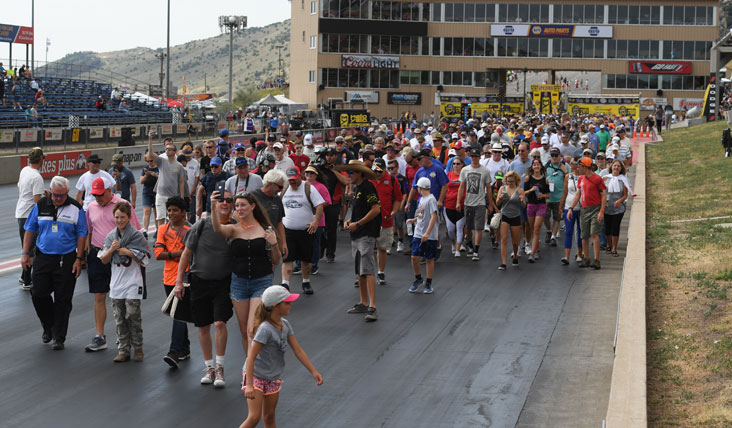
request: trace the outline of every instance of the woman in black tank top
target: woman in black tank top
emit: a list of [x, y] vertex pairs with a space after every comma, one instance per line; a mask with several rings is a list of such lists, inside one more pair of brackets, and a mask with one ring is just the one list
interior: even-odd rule
[[[262, 292], [272, 284], [273, 267], [281, 262], [281, 254], [276, 237], [266, 213], [254, 195], [248, 193], [237, 195], [234, 201], [234, 214], [237, 224], [221, 224], [216, 210], [212, 210], [212, 225], [215, 232], [225, 237], [229, 243], [229, 249], [232, 256], [233, 270], [230, 289], [230, 295], [240, 328], [244, 350], [246, 354], [253, 338], [254, 311], [261, 301]], [[210, 196], [214, 199], [219, 196], [217, 191]]]

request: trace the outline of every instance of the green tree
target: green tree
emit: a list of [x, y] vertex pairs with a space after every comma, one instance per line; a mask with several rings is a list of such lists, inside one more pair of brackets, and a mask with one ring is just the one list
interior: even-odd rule
[[233, 101], [234, 106], [238, 107], [245, 108], [261, 98], [260, 93], [254, 86], [250, 86], [243, 89], [240, 89], [236, 91]]

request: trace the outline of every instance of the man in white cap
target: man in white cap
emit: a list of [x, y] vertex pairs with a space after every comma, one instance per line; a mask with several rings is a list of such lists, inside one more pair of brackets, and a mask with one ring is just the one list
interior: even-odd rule
[[549, 139], [547, 136], [541, 136], [541, 147], [539, 148], [539, 152], [541, 156], [541, 161], [544, 166], [549, 162], [551, 157], [550, 154], [550, 149], [551, 151]]
[[304, 148], [303, 149], [303, 154], [309, 157], [311, 162], [316, 160], [317, 156], [314, 145], [313, 140], [312, 134], [306, 134], [303, 139]]
[[291, 167], [295, 166], [293, 160], [287, 156], [284, 155], [285, 151], [284, 147], [281, 142], [276, 142], [273, 146], [274, 155], [276, 164], [275, 168], [285, 173]]
[[[29, 152], [28, 159], [28, 165], [21, 170], [17, 184], [19, 196], [16, 206], [15, 216], [18, 222], [21, 243], [21, 247], [23, 247], [25, 232], [24, 226], [31, 211], [44, 194], [44, 182], [40, 172], [42, 162], [45, 157], [43, 151], [40, 147], [35, 147]], [[24, 290], [30, 290], [32, 283], [32, 266], [23, 269], [19, 282]], [[33, 253], [35, 246], [35, 241], [30, 246], [30, 252]]]

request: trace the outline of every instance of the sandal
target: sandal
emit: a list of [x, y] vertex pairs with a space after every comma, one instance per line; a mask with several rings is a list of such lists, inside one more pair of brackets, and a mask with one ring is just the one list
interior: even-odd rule
[[607, 255], [608, 254], [611, 254], [612, 252], [612, 250], [609, 246], [606, 250]]
[[611, 251], [613, 252], [611, 253], [613, 257], [617, 257], [619, 256], [617, 251], [613, 250], [615, 251]]

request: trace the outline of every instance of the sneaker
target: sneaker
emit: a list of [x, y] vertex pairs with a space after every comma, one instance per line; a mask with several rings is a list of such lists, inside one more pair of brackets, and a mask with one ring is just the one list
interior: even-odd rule
[[130, 358], [129, 354], [119, 352], [118, 355], [112, 360], [116, 363], [126, 362], [130, 360]]
[[487, 223], [484, 227], [484, 232], [490, 233], [488, 232], [490, 232], [490, 225], [488, 224]]
[[142, 348], [140, 347], [136, 347], [135, 350], [133, 358], [136, 362], [141, 362], [144, 358], [144, 352]]
[[534, 263], [535, 261], [534, 257], [531, 253], [528, 258], [529, 263]]
[[458, 250], [457, 249], [454, 253], [454, 257], [459, 258], [461, 255], [460, 251]]
[[368, 307], [367, 314], [364, 319], [368, 322], [372, 322], [378, 320], [378, 315], [375, 307]]
[[347, 309], [347, 313], [352, 314], [356, 314], [367, 313], [369, 308], [365, 305], [360, 303], [358, 303], [348, 310]]
[[285, 283], [281, 284], [281, 286], [285, 288], [287, 291], [291, 291], [290, 290], [289, 284], [283, 284]]
[[504, 271], [506, 270], [506, 266], [505, 264], [501, 264], [498, 266], [498, 270], [500, 271]]
[[518, 266], [519, 264], [519, 259], [517, 258], [512, 258], [512, 266]]
[[171, 350], [163, 357], [163, 361], [168, 364], [171, 368], [177, 369], [179, 367], [178, 363], [179, 361], [177, 352], [173, 350]]
[[525, 250], [526, 255], [530, 255], [531, 253], [531, 243], [527, 243], [529, 242], [525, 243], [524, 252]]
[[601, 267], [599, 259], [595, 259], [591, 267], [596, 270], [602, 269], [601, 268]]
[[565, 265], [569, 265], [569, 260], [566, 258], [562, 258], [561, 261], [562, 264]]
[[52, 345], [52, 350], [63, 350], [65, 346], [64, 347], [64, 342], [63, 342], [56, 340], [55, 339]]
[[30, 291], [32, 287], [32, 284], [27, 284], [23, 283], [21, 287], [23, 291]]
[[216, 376], [216, 370], [212, 367], [207, 367], [205, 370], [206, 374], [201, 378], [200, 383], [206, 385], [211, 384], [213, 383]]
[[422, 265], [426, 264], [426, 261], [424, 257], [422, 257], [424, 256], [420, 257], [419, 264]]
[[536, 261], [538, 261], [540, 257], [540, 251], [537, 250], [537, 252], [533, 253], [534, 259]]
[[311, 275], [317, 275], [319, 272], [319, 268], [317, 267], [312, 267], [311, 270]]
[[577, 255], [575, 259], [576, 263], [580, 263], [584, 260], [583, 259], [581, 256]]
[[220, 388], [225, 386], [224, 371], [224, 367], [222, 366], [217, 366], [215, 370], [215, 378], [213, 382], [214, 387]]
[[293, 269], [292, 274], [295, 275], [300, 275], [302, 272], [301, 267], [297, 266], [296, 265]]
[[477, 252], [473, 252], [471, 261], [480, 261], [479, 256]]
[[102, 350], [107, 349], [106, 337], [104, 336], [95, 335], [90, 344], [85, 347], [85, 352], [94, 352]]
[[556, 238], [551, 238], [550, 245], [552, 247], [556, 247], [557, 245]]
[[335, 261], [334, 257], [327, 257], [326, 260], [327, 263], [334, 263]]
[[424, 289], [423, 294], [432, 294], [433, 292], [433, 288], [431, 282], [430, 284], [426, 284]]
[[378, 285], [386, 285], [385, 274], [386, 273], [377, 273]]
[[498, 241], [494, 240], [492, 243], [492, 249], [494, 249], [494, 250], [499, 248], [499, 244]]
[[190, 358], [190, 350], [188, 349], [189, 350], [178, 351], [177, 354], [178, 361], [182, 361], [186, 360]]
[[401, 241], [397, 243], [397, 251], [398, 253], [402, 253], [406, 251], [406, 246], [403, 241], [402, 243]]
[[551, 232], [549, 231], [546, 232], [545, 243], [550, 243], [551, 237]]
[[44, 344], [49, 343], [52, 339], [52, 335], [50, 331], [45, 331], [45, 329], [42, 335], [42, 341]]
[[307, 295], [312, 295], [314, 292], [310, 282], [303, 282], [302, 285], [303, 293]]
[[423, 283], [423, 280], [419, 279], [415, 279], [415, 280], [409, 288], [409, 292], [411, 293], [415, 293]]
[[580, 262], [579, 267], [581, 268], [585, 268], [590, 267], [590, 264], [589, 259], [584, 259]]

